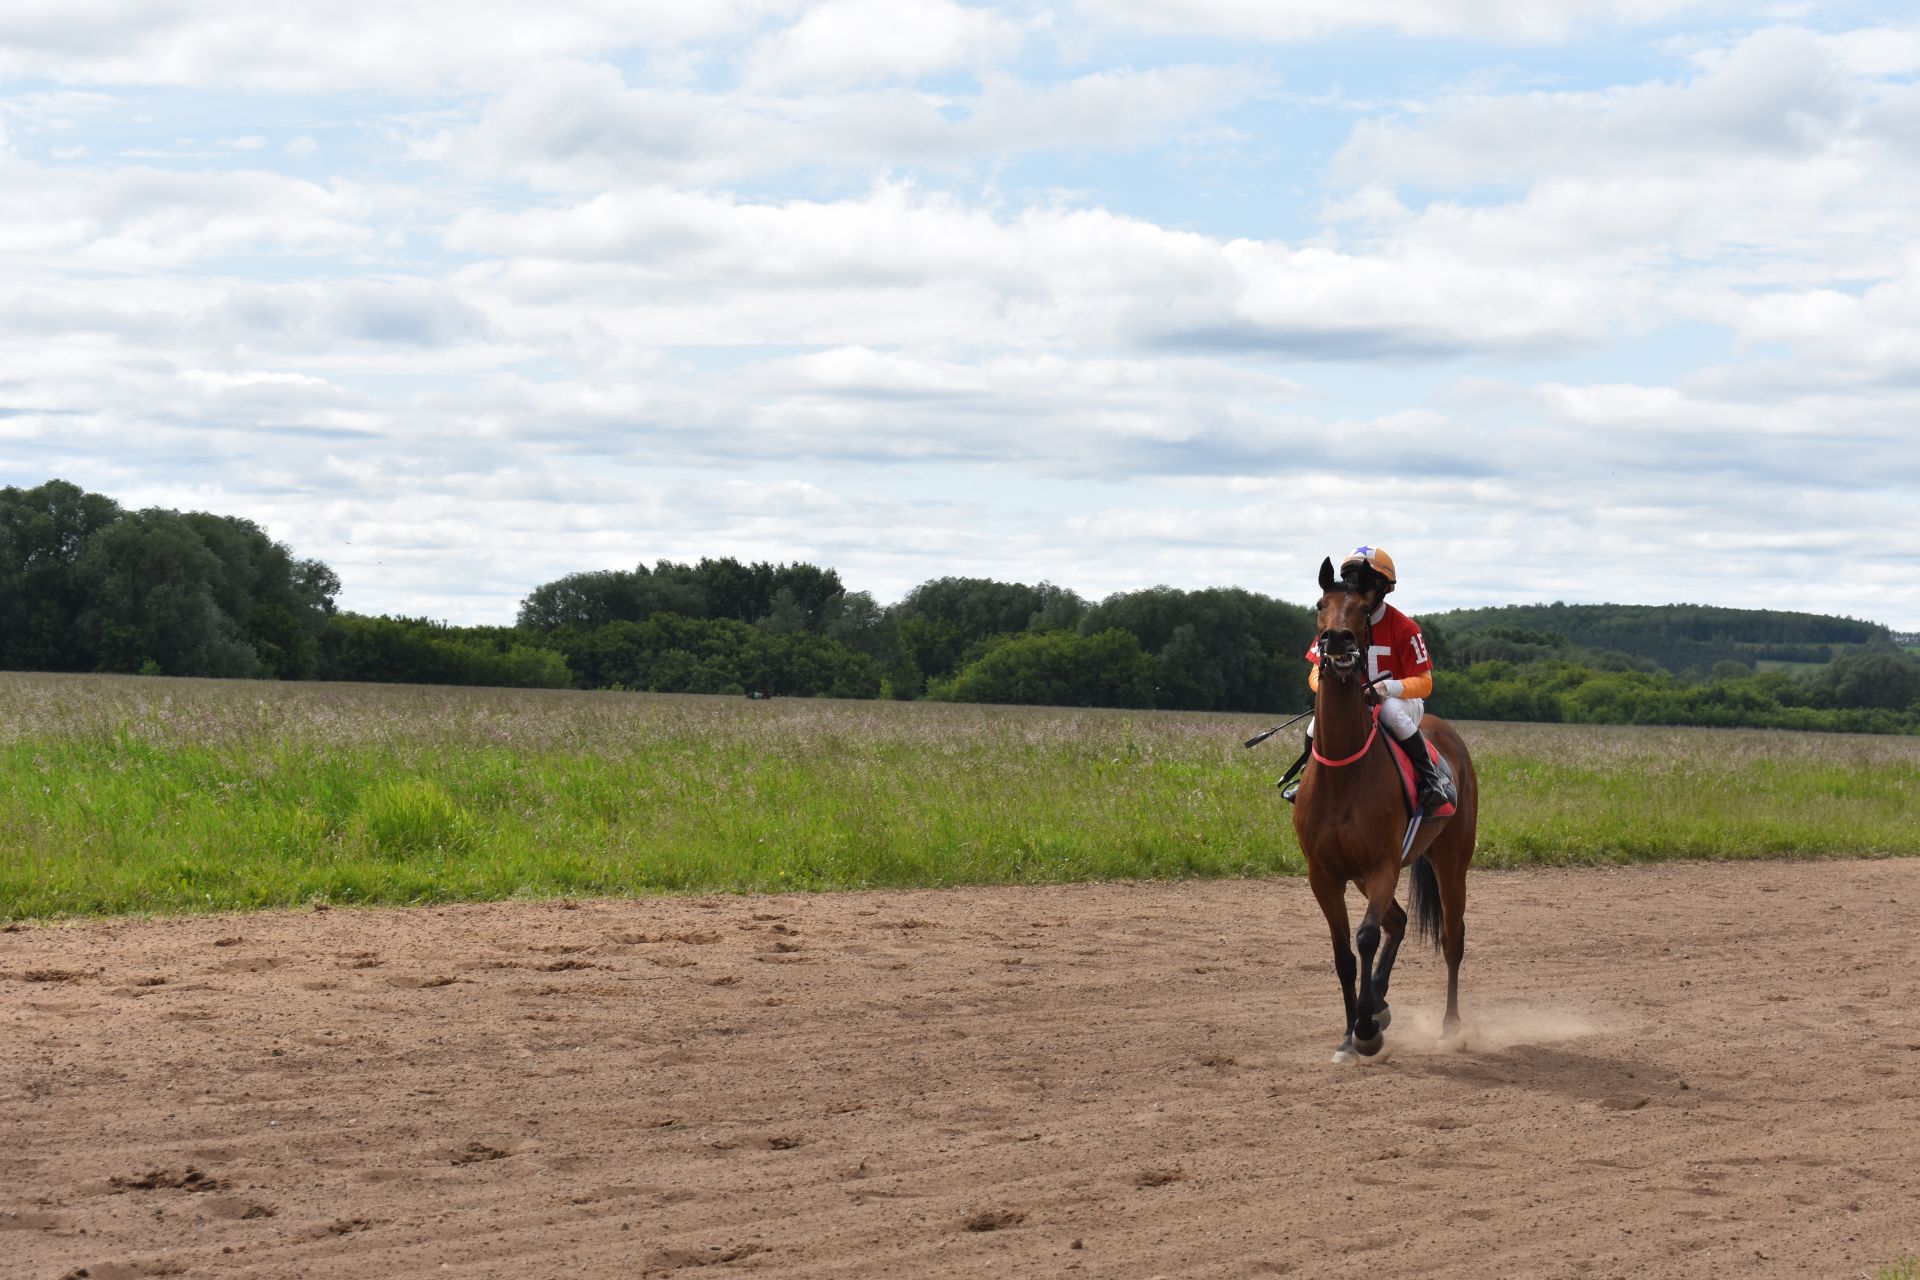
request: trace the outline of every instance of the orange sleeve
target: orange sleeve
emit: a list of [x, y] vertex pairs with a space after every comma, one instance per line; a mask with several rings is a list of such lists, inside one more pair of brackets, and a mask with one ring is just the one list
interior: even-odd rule
[[1403, 696], [1407, 698], [1423, 699], [1431, 695], [1434, 683], [1431, 671], [1408, 677], [1402, 681], [1404, 688]]
[[1319, 666], [1316, 664], [1309, 667], [1309, 674], [1308, 683], [1311, 690], [1317, 694], [1319, 687]]

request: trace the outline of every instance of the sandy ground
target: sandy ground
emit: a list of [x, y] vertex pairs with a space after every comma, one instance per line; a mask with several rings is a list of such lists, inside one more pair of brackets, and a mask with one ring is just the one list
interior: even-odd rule
[[0, 935], [0, 1273], [8, 1277], [259, 1276], [627, 1276], [685, 1271], [814, 1277], [937, 1276], [1871, 1276], [1920, 1244], [1920, 860], [1473, 874], [1463, 995], [1471, 1044], [1453, 1055], [1435, 1048], [1444, 967], [1430, 952], [1404, 953], [1385, 1062], [1333, 1067], [1339, 1005], [1322, 924], [1303, 882], [1205, 883], [318, 912], [19, 928]]

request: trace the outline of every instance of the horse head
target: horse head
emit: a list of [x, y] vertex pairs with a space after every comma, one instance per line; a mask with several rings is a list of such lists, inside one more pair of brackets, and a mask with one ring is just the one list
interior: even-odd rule
[[1323, 593], [1318, 602], [1316, 623], [1321, 669], [1345, 681], [1351, 679], [1359, 668], [1359, 660], [1370, 639], [1367, 593], [1355, 583], [1336, 577], [1331, 559], [1323, 559], [1318, 581]]

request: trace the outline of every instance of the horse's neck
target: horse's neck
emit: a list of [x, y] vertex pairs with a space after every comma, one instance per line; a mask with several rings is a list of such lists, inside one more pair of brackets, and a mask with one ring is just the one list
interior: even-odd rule
[[1342, 760], [1362, 750], [1372, 731], [1372, 718], [1357, 687], [1349, 689], [1330, 676], [1324, 676], [1315, 698], [1315, 732], [1316, 744], [1321, 755], [1334, 760]]

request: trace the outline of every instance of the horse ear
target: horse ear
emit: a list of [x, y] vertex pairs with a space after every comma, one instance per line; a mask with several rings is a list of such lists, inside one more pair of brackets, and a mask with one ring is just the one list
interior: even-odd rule
[[1330, 558], [1325, 558], [1320, 568], [1319, 575], [1319, 584], [1324, 594], [1334, 591], [1337, 587], [1337, 582]]

